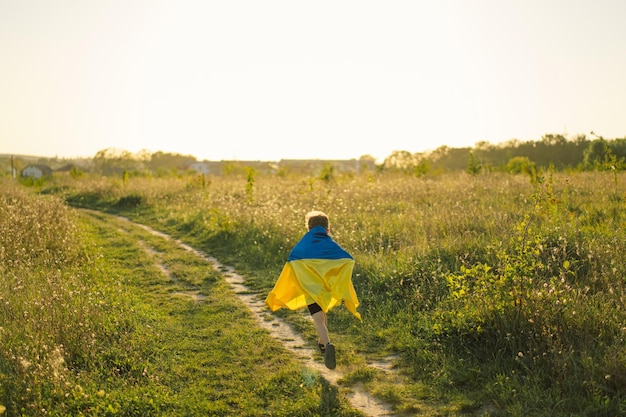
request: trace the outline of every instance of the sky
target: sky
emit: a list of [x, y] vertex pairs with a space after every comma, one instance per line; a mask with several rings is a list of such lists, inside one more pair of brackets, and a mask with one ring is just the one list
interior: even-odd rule
[[608, 139], [626, 137], [626, 0], [415, 0], [409, 1], [187, 0], [0, 0], [0, 154], [32, 155], [67, 158], [92, 157], [102, 149], [177, 153], [209, 160], [349, 159], [369, 155], [381, 161], [394, 151], [425, 152], [442, 146], [471, 147], [480, 142], [497, 144], [514, 139], [522, 141], [539, 140], [546, 134], [563, 134], [567, 139], [592, 132]]

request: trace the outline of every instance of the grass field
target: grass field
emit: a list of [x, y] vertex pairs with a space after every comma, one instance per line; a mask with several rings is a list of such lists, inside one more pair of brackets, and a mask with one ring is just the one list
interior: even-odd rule
[[[330, 213], [332, 234], [357, 260], [354, 280], [364, 321], [358, 322], [343, 307], [332, 311], [329, 324], [332, 337], [342, 349], [337, 365], [349, 372], [343, 384], [359, 383], [394, 405], [398, 414], [509, 416], [612, 416], [626, 413], [625, 295], [626, 212], [623, 173], [549, 173], [533, 178], [503, 174], [476, 175], [456, 174], [420, 177], [371, 173], [360, 176], [302, 177], [229, 176], [217, 177], [59, 179], [40, 188], [38, 197], [16, 186], [2, 187], [0, 227], [3, 251], [0, 255], [5, 315], [0, 336], [8, 349], [2, 356], [0, 403], [16, 415], [23, 410], [96, 410], [98, 415], [197, 414], [215, 405], [215, 415], [319, 415], [322, 406], [327, 415], [350, 415], [354, 412], [343, 402], [330, 399], [322, 381], [304, 385], [303, 370], [250, 323], [219, 280], [183, 255], [170, 267], [220, 307], [195, 311], [189, 300], [165, 301], [172, 290], [135, 242], [144, 241], [164, 257], [177, 252], [127, 230], [124, 234], [96, 216], [78, 215], [61, 203], [119, 214], [166, 232], [234, 266], [247, 277], [247, 285], [261, 295], [270, 290], [290, 250], [304, 232], [303, 216], [310, 208]], [[258, 333], [258, 339], [234, 355], [245, 364], [233, 370], [231, 357], [221, 357], [217, 345], [205, 356], [181, 357], [175, 354], [200, 342], [212, 344], [217, 333], [236, 348]], [[370, 368], [358, 367], [365, 357], [381, 357], [397, 355], [399, 376], [394, 380]], [[311, 326], [299, 312], [277, 312], [314, 341]], [[232, 387], [221, 387], [196, 377], [213, 372], [232, 375]], [[219, 331], [207, 324], [219, 319], [221, 311], [243, 322]], [[267, 391], [258, 392], [249, 376], [266, 381]]]
[[[334, 389], [307, 370], [256, 325], [246, 308], [235, 298], [219, 274], [201, 260], [174, 244], [120, 220], [92, 214], [78, 214], [68, 209], [57, 198], [33, 196], [11, 185], [3, 190], [0, 202], [2, 239], [0, 342], [0, 414], [11, 416], [53, 415], [58, 416], [96, 415], [101, 416], [205, 416], [313, 416], [326, 413], [339, 416], [356, 415]], [[201, 303], [184, 294], [192, 289], [204, 298]], [[164, 265], [171, 277], [159, 270], [158, 265]]]

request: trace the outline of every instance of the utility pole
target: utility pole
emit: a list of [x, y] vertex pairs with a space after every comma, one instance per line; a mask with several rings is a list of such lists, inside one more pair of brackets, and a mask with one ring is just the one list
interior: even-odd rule
[[11, 175], [14, 180], [16, 177], [16, 173], [14, 167], [14, 157], [12, 154], [11, 159]]

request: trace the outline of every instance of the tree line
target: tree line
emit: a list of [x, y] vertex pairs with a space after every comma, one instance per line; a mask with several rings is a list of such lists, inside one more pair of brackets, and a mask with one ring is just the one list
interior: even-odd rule
[[[546, 134], [540, 140], [531, 141], [512, 140], [498, 144], [493, 144], [484, 141], [477, 143], [474, 147], [456, 148], [442, 146], [431, 152], [423, 153], [413, 153], [402, 150], [394, 151], [376, 168], [380, 171], [387, 171], [411, 173], [418, 175], [430, 173], [466, 170], [471, 173], [502, 171], [512, 173], [531, 172], [552, 167], [557, 170], [615, 170], [620, 171], [626, 169], [626, 138], [608, 139], [594, 135], [593, 140], [582, 134], [570, 140], [559, 134]], [[87, 171], [106, 176], [115, 175], [154, 175], [161, 176], [182, 173], [198, 160], [193, 156], [174, 153], [141, 151], [137, 153], [111, 148], [98, 151], [92, 159], [76, 161], [56, 158], [44, 158], [24, 160], [20, 157], [0, 156], [1, 175], [9, 175], [12, 169], [18, 171], [29, 163], [34, 162], [55, 165], [76, 163], [74, 170]], [[361, 159], [373, 158], [365, 155]]]
[[515, 173], [552, 167], [558, 170], [624, 170], [626, 166], [626, 138], [608, 140], [598, 136], [592, 140], [581, 134], [570, 141], [562, 135], [547, 134], [537, 141], [526, 141], [512, 140], [496, 145], [486, 142], [479, 142], [474, 147], [460, 148], [451, 148], [444, 145], [429, 153], [412, 153], [405, 151], [395, 151], [384, 161], [382, 169], [395, 170], [424, 174], [428, 172], [453, 171], [465, 170], [474, 174], [481, 172], [503, 171]]

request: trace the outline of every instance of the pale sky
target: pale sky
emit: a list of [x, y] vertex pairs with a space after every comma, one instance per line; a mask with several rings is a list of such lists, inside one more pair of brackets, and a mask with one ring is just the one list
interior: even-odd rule
[[159, 151], [193, 155], [199, 159], [278, 160], [284, 158], [350, 159], [369, 154], [381, 160], [396, 150], [420, 152], [443, 146], [463, 147], [486, 141], [495, 144], [512, 139], [539, 140], [548, 132], [572, 137], [592, 131], [608, 139], [626, 137], [626, 0], [480, 0], [382, 1], [219, 0], [0, 0], [0, 153], [68, 157], [91, 157], [104, 148]]

